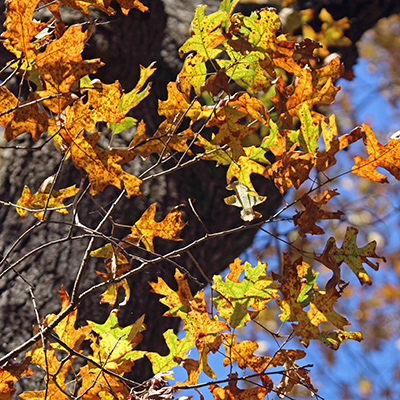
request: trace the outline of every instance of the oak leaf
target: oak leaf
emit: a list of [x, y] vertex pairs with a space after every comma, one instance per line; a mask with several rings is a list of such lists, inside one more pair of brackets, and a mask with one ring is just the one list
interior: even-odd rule
[[201, 87], [206, 79], [207, 73], [206, 62], [211, 60], [220, 54], [223, 50], [219, 47], [226, 39], [221, 30], [221, 25], [227, 20], [227, 14], [223, 11], [218, 11], [206, 17], [204, 13], [205, 5], [196, 7], [194, 18], [192, 22], [191, 32], [191, 36], [183, 45], [179, 50], [181, 57], [185, 54], [193, 52], [185, 61], [182, 69], [178, 76], [178, 87], [187, 99], [189, 99], [191, 87], [194, 88], [196, 95], [201, 96]]
[[234, 104], [231, 107], [230, 100], [229, 98], [220, 102], [219, 105], [207, 122], [206, 127], [218, 127], [218, 132], [211, 141], [211, 144], [216, 145], [221, 145], [226, 144], [231, 148], [232, 154], [232, 159], [236, 162], [240, 156], [245, 156], [246, 154], [242, 145], [241, 140], [254, 132], [256, 128], [255, 126], [249, 126], [241, 124], [238, 121], [248, 115], [247, 110]]
[[10, 1], [6, 2], [6, 11], [5, 32], [2, 33], [1, 37], [6, 40], [5, 45], [8, 50], [12, 52], [18, 57], [24, 56], [25, 58], [30, 60], [35, 59], [37, 49], [40, 45], [40, 41], [34, 41], [35, 36], [41, 32], [47, 25], [46, 23], [41, 23], [32, 19], [33, 14], [40, 0], [20, 0], [18, 1]]
[[166, 296], [159, 301], [166, 305], [170, 310], [165, 313], [164, 316], [179, 317], [184, 321], [184, 330], [191, 333], [198, 344], [201, 342], [206, 344], [208, 349], [215, 353], [221, 344], [223, 339], [219, 333], [229, 328], [225, 322], [218, 320], [217, 316], [211, 317], [207, 311], [206, 304], [204, 298], [204, 291], [198, 292], [194, 298], [192, 295], [190, 289], [184, 275], [176, 269], [175, 278], [178, 284], [178, 289], [176, 292], [168, 286], [162, 278], [158, 278], [157, 283], [149, 282], [152, 292]]
[[64, 109], [75, 100], [71, 95], [71, 87], [83, 77], [89, 74], [95, 73], [103, 64], [99, 59], [83, 61], [81, 54], [84, 48], [86, 42], [90, 37], [95, 27], [91, 27], [82, 33], [82, 27], [78, 25], [71, 25], [61, 37], [48, 44], [45, 51], [37, 55], [36, 62], [36, 69], [42, 80], [44, 89], [35, 92], [36, 98], [41, 99], [48, 96], [56, 96], [54, 98], [42, 101], [43, 104], [56, 114], [61, 114]]
[[[93, 257], [105, 258], [104, 262], [106, 267], [107, 273], [102, 273], [98, 271], [95, 271], [98, 276], [105, 282], [121, 276], [130, 269], [131, 265], [126, 258], [121, 252], [120, 249], [114, 249], [112, 245], [109, 243], [103, 247], [93, 251], [89, 254]], [[123, 306], [129, 301], [130, 295], [130, 288], [127, 280], [124, 279], [118, 282], [109, 284], [105, 292], [101, 294], [102, 299], [99, 304], [108, 303], [113, 308], [115, 304], [118, 296], [118, 291], [121, 286], [125, 290], [125, 298], [122, 303], [119, 304], [119, 307]]]
[[26, 358], [19, 363], [14, 363], [9, 361], [3, 368], [0, 368], [0, 400], [10, 400], [13, 395], [15, 394], [16, 390], [13, 385], [17, 381], [23, 376], [30, 376], [34, 375], [32, 371], [28, 368], [30, 362], [30, 358]]
[[301, 237], [305, 237], [307, 232], [315, 235], [325, 234], [323, 229], [316, 225], [316, 222], [320, 220], [333, 219], [340, 219], [344, 213], [340, 211], [333, 212], [322, 210], [321, 207], [326, 204], [333, 197], [339, 195], [336, 190], [329, 190], [325, 188], [324, 194], [320, 200], [313, 200], [306, 194], [303, 195], [300, 200], [305, 209], [303, 211], [299, 211], [294, 215], [293, 220], [294, 224], [299, 226], [299, 230], [298, 232]]
[[158, 237], [167, 240], [181, 241], [180, 234], [185, 225], [185, 224], [181, 219], [182, 213], [177, 210], [174, 210], [168, 213], [162, 222], [155, 222], [156, 204], [158, 203], [154, 203], [147, 209], [136, 223], [131, 228], [132, 233], [124, 238], [124, 241], [131, 244], [138, 245], [140, 241], [144, 244], [147, 250], [154, 252], [154, 248], [153, 241], [154, 237]]
[[[29, 212], [33, 214], [37, 219], [42, 219], [44, 215], [44, 210], [46, 206], [51, 209], [54, 208], [58, 213], [67, 214], [68, 212], [63, 202], [67, 198], [73, 197], [78, 193], [79, 189], [74, 186], [59, 190], [53, 190], [50, 194], [51, 183], [53, 177], [48, 177], [42, 184], [38, 191], [33, 196], [31, 193], [29, 188], [25, 185], [20, 199], [18, 200], [16, 209], [22, 220], [25, 220], [26, 214]], [[34, 211], [36, 210], [42, 210], [40, 211]]]
[[324, 251], [320, 256], [314, 255], [314, 259], [322, 263], [333, 271], [337, 270], [343, 262], [348, 265], [353, 272], [357, 277], [360, 283], [371, 285], [372, 281], [363, 266], [364, 262], [366, 264], [374, 270], [377, 271], [379, 267], [379, 263], [372, 263], [368, 258], [379, 258], [386, 262], [386, 258], [377, 255], [375, 251], [376, 247], [376, 241], [373, 241], [361, 248], [357, 248], [357, 242], [358, 229], [348, 226], [341, 248], [337, 248], [335, 238], [331, 237], [327, 242]]
[[165, 372], [178, 365], [185, 361], [188, 357], [188, 352], [196, 345], [193, 337], [190, 332], [186, 332], [185, 337], [180, 340], [177, 338], [172, 329], [170, 329], [163, 333], [164, 338], [169, 350], [169, 354], [165, 356], [161, 356], [160, 354], [152, 352], [147, 352], [146, 356], [150, 361], [152, 365], [153, 373], [156, 374], [160, 372]]
[[[154, 62], [146, 68], [140, 65], [140, 75], [139, 80], [135, 87], [131, 92], [127, 93], [123, 93], [119, 101], [119, 110], [125, 115], [133, 108], [135, 107], [150, 94], [151, 82], [143, 89], [146, 82], [156, 70], [156, 68], [153, 68]], [[121, 132], [135, 125], [137, 120], [131, 117], [125, 117], [118, 123], [110, 122], [106, 125], [112, 130], [113, 135]]]
[[121, 166], [135, 157], [134, 153], [127, 150], [112, 150], [108, 151], [100, 149], [97, 145], [101, 133], [95, 133], [84, 138], [80, 136], [73, 140], [70, 147], [71, 157], [76, 167], [83, 169], [88, 175], [91, 185], [91, 194], [94, 195], [104, 190], [107, 186], [112, 185], [120, 189], [123, 181], [128, 197], [141, 195], [140, 186], [142, 182], [139, 178], [129, 174], [123, 170]]
[[362, 131], [360, 127], [357, 127], [348, 134], [343, 135], [337, 138], [337, 128], [334, 114], [327, 119], [322, 119], [321, 122], [322, 134], [325, 144], [325, 151], [317, 151], [316, 158], [317, 158], [316, 163], [317, 169], [321, 172], [336, 164], [335, 155], [340, 151], [346, 148], [351, 144], [362, 138]]
[[[0, 124], [5, 127], [4, 135], [5, 139], [9, 141], [26, 132], [31, 134], [34, 141], [39, 140], [40, 136], [48, 129], [48, 115], [44, 112], [39, 112], [38, 105], [34, 100], [33, 96], [29, 96], [28, 101], [24, 103], [20, 103], [16, 97], [6, 88], [2, 86], [0, 89]], [[17, 107], [14, 111], [8, 111]]]
[[[277, 157], [277, 161], [266, 168], [265, 174], [271, 177], [274, 181], [276, 186], [283, 195], [291, 186], [295, 186], [297, 190], [303, 182], [307, 180], [314, 165], [314, 160], [312, 154], [309, 153], [305, 154], [295, 151], [296, 145], [292, 145], [294, 146], [287, 152]], [[273, 146], [270, 151], [274, 152]]]
[[[250, 263], [246, 262], [242, 264], [240, 259], [236, 259], [230, 266], [230, 272], [224, 282], [221, 276], [215, 275], [213, 278], [214, 283], [212, 287], [220, 296], [214, 299], [220, 316], [226, 320], [232, 328], [244, 326], [250, 320], [256, 316], [258, 311], [264, 310], [267, 306], [266, 303], [278, 297], [276, 285], [273, 282], [273, 278], [266, 275], [267, 264], [259, 262], [253, 268]], [[239, 282], [239, 277], [244, 271], [245, 273], [243, 280]], [[249, 310], [251, 307], [254, 311]]]
[[[326, 345], [334, 349], [338, 349], [342, 341], [349, 339], [360, 341], [362, 338], [360, 332], [345, 332], [344, 327], [350, 324], [346, 319], [333, 310], [333, 306], [347, 285], [342, 285], [337, 291], [335, 287], [331, 287], [325, 292], [319, 290], [315, 282], [316, 277], [307, 263], [303, 262], [301, 257], [292, 263], [289, 258], [288, 254], [284, 254], [284, 269], [283, 276], [280, 280], [281, 285], [280, 290], [282, 297], [276, 301], [282, 312], [280, 316], [282, 321], [289, 321], [298, 323], [291, 323], [295, 333], [301, 337], [301, 341], [303, 345], [308, 346], [311, 339], [320, 341]], [[338, 329], [331, 331], [322, 331], [319, 325], [326, 322], [333, 324]], [[303, 310], [306, 307], [310, 308], [307, 312]]]
[[228, 386], [222, 388], [218, 386], [213, 384], [208, 387], [213, 396], [215, 400], [263, 400], [270, 391], [263, 387], [256, 387], [249, 389], [241, 389], [237, 387], [237, 380], [238, 374], [234, 373], [229, 375], [229, 381]]
[[236, 362], [239, 368], [244, 369], [248, 367], [257, 373], [261, 373], [271, 365], [272, 358], [267, 356], [256, 356], [253, 354], [259, 347], [257, 343], [252, 341], [247, 340], [240, 342], [235, 342], [237, 335], [224, 334], [225, 339], [223, 347], [224, 347], [226, 351], [224, 360], [223, 361], [223, 365], [226, 366]]
[[245, 155], [239, 157], [236, 162], [231, 162], [227, 172], [227, 182], [230, 183], [234, 177], [242, 184], [249, 188], [253, 192], [258, 195], [252, 183], [250, 178], [251, 174], [257, 174], [263, 176], [265, 176], [266, 167], [261, 164], [270, 164], [268, 160], [264, 157], [265, 151], [261, 148], [257, 148], [252, 146], [244, 148]]
[[[196, 346], [199, 354], [199, 360], [187, 359], [181, 361], [180, 364], [186, 371], [188, 375], [188, 377], [186, 381], [182, 383], [177, 383], [175, 387], [191, 385], [197, 385], [199, 376], [202, 371], [209, 377], [216, 380], [216, 375], [214, 371], [210, 368], [207, 362], [207, 357], [208, 351], [207, 346], [202, 343]], [[180, 361], [178, 358], [176, 361]]]
[[360, 156], [355, 156], [355, 164], [351, 171], [355, 174], [373, 181], [383, 183], [388, 183], [387, 178], [376, 170], [377, 167], [382, 167], [392, 174], [397, 180], [400, 180], [400, 141], [396, 136], [391, 138], [386, 145], [381, 145], [377, 140], [371, 128], [368, 125], [362, 124], [362, 131], [364, 135], [363, 140], [369, 155], [368, 159], [364, 159]]

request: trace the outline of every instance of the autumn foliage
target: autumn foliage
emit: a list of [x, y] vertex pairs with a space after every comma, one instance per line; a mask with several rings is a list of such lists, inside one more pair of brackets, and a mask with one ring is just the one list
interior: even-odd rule
[[[54, 211], [73, 218], [73, 224], [80, 225], [75, 208], [87, 191], [94, 196], [112, 186], [120, 189], [120, 195], [111, 208], [117, 207], [119, 198], [141, 196], [141, 184], [151, 178], [131, 175], [122, 168], [137, 157], [147, 158], [157, 154], [157, 164], [173, 154], [177, 162], [166, 174], [200, 161], [226, 166], [227, 206], [236, 206], [244, 222], [242, 230], [276, 221], [284, 210], [292, 213], [292, 222], [301, 238], [325, 234], [323, 221], [340, 220], [345, 211], [331, 209], [329, 202], [339, 194], [328, 175], [337, 154], [356, 142], [363, 142], [369, 157], [356, 156], [352, 169], [340, 171], [382, 183], [388, 181], [377, 169], [381, 167], [400, 180], [398, 137], [393, 138], [385, 145], [379, 143], [369, 126], [363, 125], [340, 137], [334, 115], [323, 116], [320, 106], [331, 104], [340, 88], [334, 84], [345, 71], [338, 56], [323, 64], [335, 32], [341, 45], [348, 44], [343, 31], [348, 27], [346, 21], [335, 22], [326, 12], [322, 16], [324, 23], [321, 33], [308, 30], [308, 38], [283, 34], [279, 16], [274, 9], [264, 8], [247, 16], [233, 12], [239, 0], [221, 0], [219, 11], [207, 15], [205, 6], [196, 7], [190, 37], [180, 50], [183, 66], [175, 81], [168, 84], [168, 99], [159, 101], [158, 114], [165, 118], [155, 133], [146, 131], [146, 122], [133, 118], [134, 108], [148, 96], [155, 66], [142, 67], [139, 81], [132, 91], [125, 94], [119, 83], [104, 84], [94, 75], [103, 64], [100, 59], [83, 60], [82, 53], [86, 42], [95, 31], [96, 21], [90, 21], [90, 5], [111, 16], [115, 13], [108, 1], [47, 0], [43, 2], [54, 17], [47, 21], [38, 21], [33, 17], [40, 0], [8, 0], [2, 45], [15, 57], [5, 68], [29, 84], [29, 94], [25, 99], [7, 89], [7, 78], [0, 84], [0, 120], [6, 140], [11, 142], [22, 134], [30, 134], [34, 142], [46, 136], [65, 163], [73, 163], [84, 175], [83, 183], [56, 190], [62, 183], [62, 172], [48, 178], [38, 190], [25, 186], [17, 204], [2, 202], [2, 206], [13, 206], [24, 221], [30, 213], [42, 224]], [[384, 259], [376, 253], [376, 242], [357, 245], [357, 229], [349, 225], [344, 237], [328, 239], [324, 248], [316, 248], [312, 257], [292, 259], [287, 253], [281, 255], [281, 271], [271, 271], [265, 262], [250, 263], [239, 259], [232, 260], [227, 277], [213, 276], [211, 284], [212, 298], [208, 299], [203, 291], [192, 294], [183, 265], [175, 271], [176, 287], [172, 289], [161, 277], [148, 285], [166, 307], [165, 317], [177, 317], [182, 320], [184, 335], [180, 338], [170, 329], [163, 334], [170, 353], [166, 355], [137, 349], [145, 331], [146, 315], [127, 327], [119, 326], [117, 310], [132, 296], [127, 278], [152, 264], [190, 249], [181, 247], [172, 254], [159, 254], [153, 238], [178, 241], [188, 228], [177, 205], [160, 223], [155, 220], [156, 205], [152, 204], [131, 228], [130, 235], [118, 239], [105, 235], [106, 244], [95, 250], [90, 242], [85, 263], [94, 257], [103, 258], [106, 272], [96, 271], [103, 291], [100, 301], [110, 305], [110, 314], [104, 325], [89, 320], [86, 325], [76, 329], [75, 322], [81, 300], [95, 291], [67, 293], [60, 287], [60, 312], [56, 315], [40, 316], [31, 339], [18, 349], [13, 349], [1, 359], [0, 380], [0, 399], [10, 399], [15, 391], [13, 384], [23, 377], [32, 375], [32, 365], [45, 370], [44, 388], [20, 394], [22, 399], [172, 399], [177, 389], [207, 386], [215, 399], [262, 399], [272, 391], [283, 398], [301, 384], [312, 394], [318, 393], [310, 379], [308, 366], [301, 363], [306, 351], [288, 347], [279, 332], [268, 333], [281, 343], [279, 350], [268, 355], [254, 355], [259, 345], [251, 340], [242, 340], [246, 330], [267, 307], [278, 306], [281, 324], [288, 327], [305, 348], [314, 340], [336, 351], [345, 340], [362, 341], [362, 333], [349, 330], [350, 322], [334, 309], [349, 284], [342, 279], [342, 271], [347, 265], [361, 284], [373, 284], [367, 269], [378, 270], [378, 261]], [[267, 199], [268, 193], [258, 193], [252, 181], [253, 173], [273, 181], [283, 197], [289, 189], [299, 191], [296, 200], [267, 219], [254, 209]], [[129, 128], [135, 133], [125, 149], [99, 146], [102, 134], [99, 123], [115, 136]], [[151, 361], [155, 378], [137, 384], [125, 376], [135, 367], [135, 361], [144, 357]], [[224, 354], [223, 365], [232, 367], [226, 379], [219, 380], [207, 357], [218, 352]], [[62, 20], [61, 5], [80, 11], [89, 22], [68, 26]], [[130, 248], [140, 246], [154, 256], [133, 270]], [[134, 8], [146, 13], [146, 7], [137, 0], [117, 0], [125, 16]], [[187, 374], [185, 382], [168, 381], [175, 367], [183, 367]], [[250, 369], [253, 382], [240, 376], [240, 370]], [[9, 271], [6, 255], [1, 264], [3, 274]], [[330, 270], [329, 274], [319, 278], [317, 268]], [[125, 301], [117, 305], [119, 289], [124, 293]], [[244, 388], [237, 387], [242, 379], [252, 383]], [[12, 362], [13, 358], [22, 354], [25, 358], [19, 363]], [[248, 137], [258, 137], [258, 143], [249, 145]], [[202, 371], [207, 378], [205, 385], [199, 379]], [[98, 228], [109, 218], [109, 211]], [[97, 232], [84, 228], [95, 237]]]

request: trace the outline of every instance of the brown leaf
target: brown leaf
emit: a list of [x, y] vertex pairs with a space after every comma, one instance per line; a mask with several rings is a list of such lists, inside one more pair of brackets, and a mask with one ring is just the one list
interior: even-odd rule
[[316, 225], [316, 222], [320, 220], [333, 219], [340, 219], [344, 213], [340, 211], [332, 212], [322, 210], [321, 207], [326, 204], [333, 197], [339, 195], [336, 190], [329, 190], [325, 188], [324, 194], [320, 200], [313, 200], [305, 193], [300, 200], [305, 208], [305, 211], [299, 211], [294, 215], [293, 220], [294, 224], [299, 226], [299, 230], [298, 232], [301, 237], [305, 237], [307, 232], [314, 235], [318, 234], [319, 235], [325, 233], [323, 229]]

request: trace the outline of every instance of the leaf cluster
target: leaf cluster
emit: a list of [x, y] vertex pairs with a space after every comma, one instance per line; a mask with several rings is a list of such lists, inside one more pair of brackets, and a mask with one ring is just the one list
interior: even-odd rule
[[[96, 21], [68, 26], [63, 23], [59, 5], [71, 7], [90, 19], [89, 6], [93, 6], [110, 15], [114, 13], [108, 1], [44, 1], [54, 18], [40, 23], [33, 17], [40, 0], [15, 0], [8, 2], [3, 44], [15, 57], [7, 67], [11, 75], [18, 75], [29, 88], [29, 96], [24, 100], [7, 89], [5, 80], [0, 87], [0, 123], [4, 126], [7, 142], [27, 132], [35, 142], [45, 135], [66, 162], [72, 162], [83, 174], [82, 185], [55, 190], [56, 185], [62, 181], [60, 172], [46, 180], [35, 194], [26, 186], [17, 204], [13, 204], [23, 220], [29, 212], [43, 225], [53, 210], [71, 216], [70, 225], [82, 229], [91, 239], [70, 298], [64, 289], [60, 290], [61, 312], [39, 320], [30, 341], [1, 359], [0, 380], [0, 399], [10, 399], [14, 392], [13, 382], [33, 374], [27, 365], [37, 365], [45, 371], [45, 390], [22, 393], [22, 399], [67, 398], [170, 399], [178, 388], [198, 388], [201, 371], [211, 380], [207, 384], [215, 399], [261, 399], [273, 391], [284, 398], [298, 384], [315, 394], [306, 366], [296, 364], [306, 356], [303, 350], [283, 348], [294, 334], [306, 348], [313, 339], [335, 350], [346, 340], [362, 340], [361, 332], [348, 332], [349, 321], [333, 309], [348, 285], [342, 279], [342, 265], [346, 264], [362, 284], [372, 283], [364, 264], [377, 271], [378, 265], [375, 241], [358, 248], [356, 227], [348, 227], [340, 248], [331, 237], [322, 251], [316, 251], [307, 263], [303, 257], [292, 260], [288, 254], [282, 254], [283, 266], [280, 272], [268, 272], [266, 263], [260, 261], [255, 265], [235, 259], [226, 278], [214, 276], [211, 288], [215, 294], [210, 307], [202, 291], [192, 295], [183, 265], [176, 270], [177, 289], [172, 289], [162, 278], [150, 284], [152, 291], [164, 297], [160, 301], [169, 308], [165, 315], [182, 319], [185, 336], [179, 339], [171, 329], [163, 333], [170, 352], [166, 355], [136, 349], [145, 329], [143, 316], [130, 326], [119, 327], [117, 310], [127, 302], [131, 294], [127, 278], [155, 263], [187, 252], [196, 242], [165, 255], [156, 254], [154, 238], [179, 241], [185, 225], [180, 211], [175, 207], [160, 223], [155, 220], [156, 204], [151, 205], [130, 229], [131, 233], [121, 239], [102, 233], [101, 229], [122, 197], [141, 196], [141, 183], [154, 179], [157, 173], [134, 176], [121, 167], [139, 157], [156, 159], [155, 166], [174, 159], [175, 165], [161, 173], [171, 173], [203, 160], [226, 166], [226, 182], [233, 195], [224, 199], [227, 206], [239, 207], [244, 224], [235, 231], [253, 228], [275, 221], [282, 212], [295, 205], [303, 206], [291, 217], [299, 236], [323, 235], [322, 220], [340, 220], [344, 211], [332, 211], [327, 205], [339, 192], [326, 188], [332, 181], [327, 172], [336, 162], [336, 154], [362, 139], [369, 158], [356, 157], [350, 173], [381, 183], [388, 179], [376, 170], [380, 166], [399, 180], [398, 138], [393, 138], [385, 145], [379, 144], [370, 127], [363, 125], [339, 137], [334, 114], [326, 118], [317, 107], [331, 104], [340, 88], [334, 84], [345, 71], [338, 57], [323, 66], [319, 62], [321, 44], [309, 38], [296, 38], [283, 34], [280, 19], [275, 9], [265, 8], [248, 16], [233, 12], [238, 1], [222, 0], [218, 12], [206, 15], [204, 6], [197, 7], [193, 18], [191, 36], [179, 50], [184, 62], [176, 82], [169, 83], [167, 100], [159, 100], [158, 113], [165, 118], [154, 134], [146, 133], [146, 123], [131, 117], [133, 109], [148, 96], [152, 86], [146, 83], [155, 71], [153, 64], [141, 70], [139, 82], [131, 92], [124, 93], [119, 83], [106, 84], [92, 77], [103, 64], [100, 59], [84, 60], [82, 54], [85, 44], [94, 31]], [[101, 302], [114, 307], [104, 325], [89, 321], [86, 326], [75, 329], [77, 305], [97, 288], [79, 293], [79, 282], [90, 257], [104, 258], [106, 273], [96, 271], [102, 282]], [[251, 340], [239, 340], [236, 330], [257, 322], [260, 314], [273, 304], [280, 308], [280, 321], [292, 331], [273, 355], [255, 356], [258, 344]], [[252, 173], [273, 181], [283, 196], [289, 189], [305, 189], [292, 204], [287, 204], [271, 218], [265, 219], [253, 208], [266, 200], [268, 193], [258, 193], [252, 181]], [[77, 216], [82, 196], [95, 196], [110, 186], [121, 189], [119, 196], [96, 229], [83, 225]], [[136, 383], [125, 377], [138, 358], [150, 359], [155, 377], [145, 383]], [[106, 125], [111, 138], [128, 129], [135, 133], [126, 148], [101, 148], [104, 133], [99, 131], [99, 124]], [[231, 368], [228, 379], [220, 381], [208, 362], [209, 354], [224, 353], [223, 365]], [[233, 371], [234, 364], [240, 369], [250, 369], [259, 382], [246, 389], [237, 388], [239, 374]], [[166, 377], [177, 366], [184, 367], [188, 376], [185, 382], [168, 387]], [[145, 13], [146, 7], [136, 0], [118, 0], [125, 15], [134, 7]], [[325, 30], [346, 28], [346, 21], [336, 23], [324, 12]], [[318, 282], [317, 264], [325, 267], [333, 273], [326, 283]], [[140, 260], [131, 249], [140, 246], [150, 256]], [[15, 365], [9, 360], [25, 350], [25, 360]], [[230, 232], [208, 233], [198, 241], [205, 241]], [[102, 248], [92, 249], [96, 236], [107, 242]], [[268, 332], [277, 342], [286, 337], [279, 332]], [[126, 299], [116, 307], [120, 287]], [[198, 359], [188, 358], [191, 349], [197, 349]], [[258, 144], [247, 145], [249, 137], [258, 137]], [[82, 350], [84, 340], [89, 344], [90, 352]], [[272, 380], [274, 374], [282, 377], [278, 383]], [[140, 267], [132, 268], [133, 261], [140, 261]], [[77, 358], [85, 364], [76, 369]]]

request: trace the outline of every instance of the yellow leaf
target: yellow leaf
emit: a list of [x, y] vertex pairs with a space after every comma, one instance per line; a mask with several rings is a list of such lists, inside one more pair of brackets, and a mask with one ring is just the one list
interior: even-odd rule
[[180, 241], [180, 234], [185, 225], [185, 224], [181, 219], [182, 213], [176, 210], [169, 212], [162, 222], [157, 222], [154, 220], [156, 211], [156, 203], [154, 203], [146, 210], [138, 221], [131, 228], [132, 233], [123, 239], [125, 241], [137, 245], [141, 240], [147, 250], [154, 252], [153, 240], [155, 236], [166, 240]]

